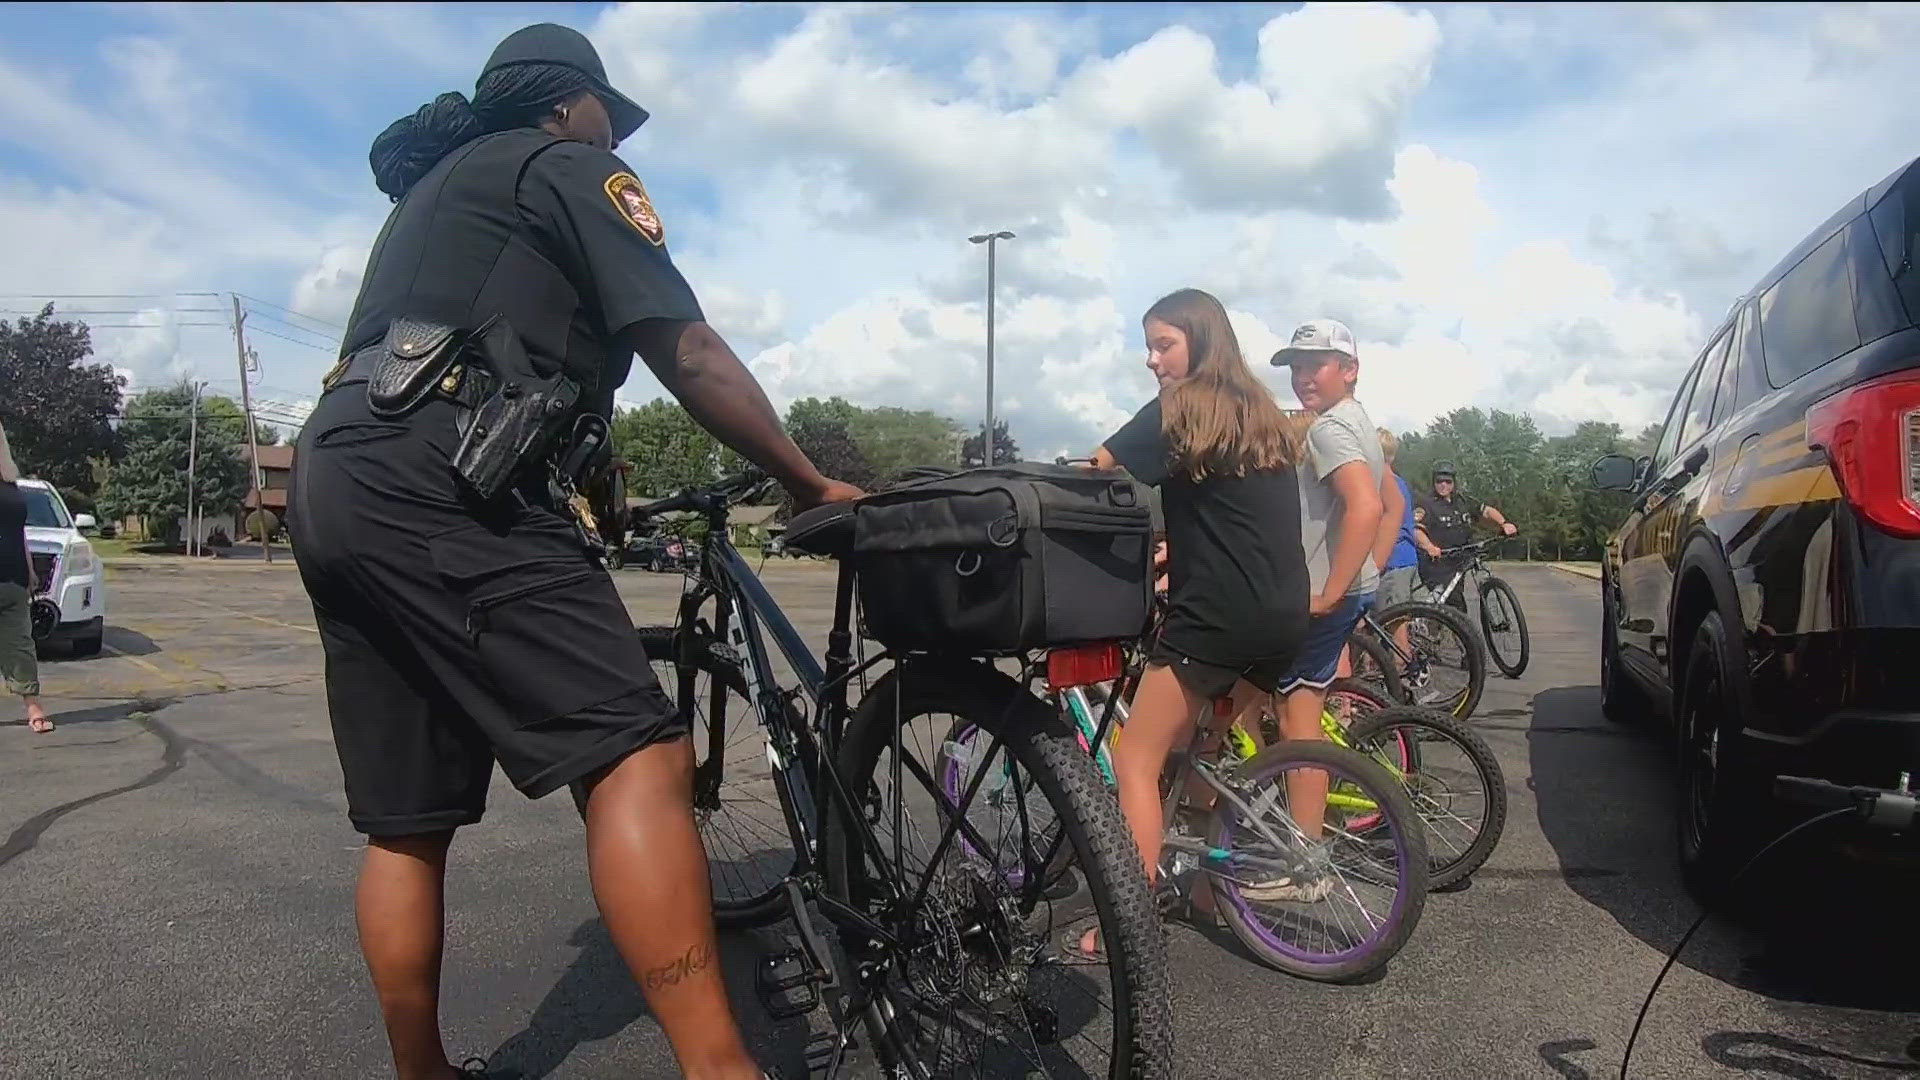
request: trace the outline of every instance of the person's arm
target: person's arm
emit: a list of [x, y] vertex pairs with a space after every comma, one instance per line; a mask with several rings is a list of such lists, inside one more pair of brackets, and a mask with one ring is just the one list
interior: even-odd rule
[[1404, 518], [1406, 509], [1405, 500], [1396, 477], [1390, 468], [1385, 471], [1380, 490], [1383, 510], [1372, 553], [1377, 570], [1384, 571], [1398, 537], [1399, 527]]
[[1339, 605], [1359, 574], [1364, 561], [1370, 556], [1383, 508], [1379, 489], [1365, 460], [1361, 459], [1348, 462], [1336, 468], [1328, 478], [1340, 503], [1338, 532], [1339, 541], [1331, 556], [1328, 578], [1320, 596], [1314, 599], [1311, 609], [1313, 615], [1326, 614]]
[[638, 354], [662, 384], [706, 430], [781, 483], [802, 508], [859, 497], [863, 493], [855, 486], [826, 478], [788, 436], [759, 383], [722, 338], [706, 323], [650, 318], [631, 327], [622, 344]]
[[1505, 519], [1499, 510], [1489, 504], [1483, 504], [1481, 517], [1487, 522], [1501, 529], [1506, 536], [1513, 536], [1517, 531], [1517, 527]]

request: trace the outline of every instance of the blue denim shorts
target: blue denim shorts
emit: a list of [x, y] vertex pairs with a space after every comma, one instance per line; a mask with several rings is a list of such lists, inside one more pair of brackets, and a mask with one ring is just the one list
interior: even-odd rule
[[1334, 610], [1325, 615], [1310, 619], [1304, 638], [1290, 670], [1280, 681], [1277, 692], [1284, 694], [1300, 688], [1324, 689], [1335, 679], [1343, 648], [1366, 607], [1371, 606], [1372, 593], [1347, 596]]

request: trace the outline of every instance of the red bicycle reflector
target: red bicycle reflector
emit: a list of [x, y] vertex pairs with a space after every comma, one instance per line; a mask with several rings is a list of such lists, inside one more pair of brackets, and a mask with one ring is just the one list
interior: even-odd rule
[[1121, 648], [1118, 643], [1110, 642], [1051, 650], [1048, 657], [1048, 682], [1050, 689], [1059, 690], [1110, 681], [1118, 678], [1122, 668]]

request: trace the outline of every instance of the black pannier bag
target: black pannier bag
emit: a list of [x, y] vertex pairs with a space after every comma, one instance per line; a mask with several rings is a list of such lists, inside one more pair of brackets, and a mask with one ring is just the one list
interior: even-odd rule
[[1147, 628], [1151, 607], [1152, 519], [1148, 489], [1123, 472], [1019, 462], [921, 479], [872, 495], [854, 505], [852, 555], [867, 635], [892, 650], [941, 652], [981, 656], [1136, 637]]

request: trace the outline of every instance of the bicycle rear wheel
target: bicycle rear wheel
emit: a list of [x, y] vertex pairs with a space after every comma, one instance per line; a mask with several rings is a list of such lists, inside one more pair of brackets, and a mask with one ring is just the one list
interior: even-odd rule
[[769, 925], [786, 915], [789, 900], [783, 884], [793, 874], [798, 858], [787, 822], [780, 788], [769, 765], [765, 735], [749, 702], [742, 668], [711, 640], [695, 639], [691, 650], [692, 664], [680, 667], [680, 633], [672, 627], [646, 627], [638, 632], [659, 681], [688, 719], [695, 761], [693, 798], [696, 822], [706, 852], [716, 924], [726, 929]]
[[[1215, 807], [1208, 841], [1213, 850], [1203, 863], [1218, 910], [1235, 936], [1265, 965], [1308, 979], [1337, 983], [1362, 979], [1385, 966], [1410, 938], [1424, 908], [1429, 873], [1424, 831], [1404, 789], [1379, 763], [1361, 753], [1325, 742], [1291, 741], [1274, 745], [1226, 775], [1238, 802], [1221, 797]], [[1325, 772], [1330, 783], [1320, 838], [1315, 841], [1297, 824], [1288, 804], [1290, 776], [1301, 769]], [[1305, 885], [1311, 890], [1302, 898], [1268, 898], [1276, 881]]]
[[[890, 946], [844, 928], [841, 935], [856, 965], [875, 973], [867, 1022], [888, 1074], [919, 1077], [996, 1077], [1032, 1074], [1147, 1078], [1172, 1076], [1172, 1020], [1164, 942], [1143, 866], [1115, 802], [1073, 730], [1054, 709], [984, 663], [922, 659], [882, 677], [851, 716], [838, 753], [838, 774], [849, 786], [872, 833], [872, 849], [835, 800], [829, 803], [823, 854], [830, 897], [843, 900], [908, 945]], [[968, 776], [984, 775], [974, 805], [990, 782], [999, 784], [1000, 806], [953, 805], [933, 764], [956, 721], [976, 731]], [[1053, 901], [1042, 892], [1040, 868], [1071, 860], [1084, 884], [1074, 897]], [[1070, 945], [1087, 925], [1097, 925], [1104, 956], [1076, 956]], [[940, 839], [957, 817], [967, 826], [940, 850]], [[916, 905], [898, 902], [897, 892], [912, 898], [924, 882], [926, 898]], [[1048, 862], [1048, 842], [1063, 837], [1055, 862]]]
[[1496, 577], [1489, 577], [1480, 585], [1481, 621], [1489, 653], [1495, 665], [1509, 678], [1518, 678], [1524, 671], [1529, 661], [1530, 647], [1526, 622], [1515, 593], [1507, 583]]
[[1397, 706], [1358, 717], [1347, 731], [1349, 746], [1378, 760], [1402, 782], [1424, 826], [1429, 859], [1429, 887], [1438, 890], [1457, 883], [1478, 870], [1492, 854], [1503, 833], [1508, 808], [1504, 774], [1493, 751], [1475, 731], [1440, 712], [1411, 706]]
[[[1483, 693], [1488, 662], [1481, 639], [1465, 616], [1451, 607], [1421, 602], [1406, 602], [1381, 610], [1374, 615], [1384, 639], [1380, 641], [1399, 669], [1408, 703], [1439, 709], [1463, 721], [1473, 713]], [[1402, 646], [1396, 635], [1404, 628], [1409, 648]]]

